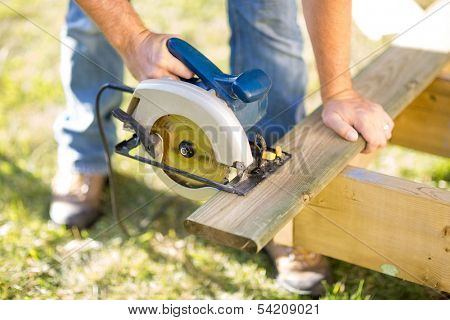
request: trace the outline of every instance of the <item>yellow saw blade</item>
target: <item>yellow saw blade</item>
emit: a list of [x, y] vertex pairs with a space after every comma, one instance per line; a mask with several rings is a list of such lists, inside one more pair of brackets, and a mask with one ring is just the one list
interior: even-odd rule
[[[161, 162], [166, 165], [200, 176], [216, 182], [223, 183], [228, 176], [230, 171], [229, 167], [216, 161], [213, 149], [208, 137], [204, 132], [197, 124], [185, 117], [178, 115], [165, 115], [157, 120], [152, 127], [151, 132], [159, 134], [163, 141], [163, 154]], [[175, 173], [164, 171], [174, 181], [186, 187], [195, 188], [205, 187], [205, 184], [188, 178]]]

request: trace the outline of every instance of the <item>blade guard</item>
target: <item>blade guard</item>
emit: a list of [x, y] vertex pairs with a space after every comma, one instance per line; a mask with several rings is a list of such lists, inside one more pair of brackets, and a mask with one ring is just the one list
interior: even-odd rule
[[[146, 80], [137, 85], [128, 113], [145, 128], [150, 131], [154, 123], [161, 117], [172, 114], [184, 116], [199, 125], [204, 131], [211, 143], [217, 161], [228, 166], [232, 166], [237, 162], [242, 162], [246, 167], [253, 163], [253, 158], [247, 136], [244, 130], [236, 116], [226, 103], [211, 93], [195, 85], [185, 82], [173, 80], [160, 79], [158, 80]], [[177, 184], [160, 169], [154, 169], [157, 175], [171, 189], [185, 197], [196, 200], [205, 200], [217, 192], [214, 188], [207, 187], [194, 189], [185, 187]]]
[[236, 115], [243, 127], [247, 130], [253, 126], [266, 114], [267, 108], [267, 96], [271, 86], [271, 81], [265, 72], [259, 69], [255, 69], [247, 71], [239, 75], [229, 75], [224, 73], [200, 52], [183, 40], [176, 38], [172, 38], [167, 41], [167, 46], [170, 52], [193, 72], [198, 76], [201, 82], [196, 84], [208, 90], [214, 90], [219, 98], [226, 102]]

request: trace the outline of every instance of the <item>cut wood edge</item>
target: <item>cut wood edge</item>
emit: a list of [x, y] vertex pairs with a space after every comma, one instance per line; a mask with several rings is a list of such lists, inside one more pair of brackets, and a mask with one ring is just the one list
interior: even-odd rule
[[202, 226], [188, 219], [184, 220], [184, 227], [189, 233], [197, 235], [216, 243], [219, 244], [227, 243], [228, 246], [241, 250], [249, 252], [256, 252], [257, 246], [255, 242], [245, 237], [240, 236], [236, 234], [231, 234], [227, 232], [211, 227], [207, 226]]

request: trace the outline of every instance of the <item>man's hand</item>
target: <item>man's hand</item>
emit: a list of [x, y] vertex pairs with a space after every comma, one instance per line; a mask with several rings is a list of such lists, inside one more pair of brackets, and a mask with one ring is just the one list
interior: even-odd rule
[[175, 79], [182, 77], [188, 79], [192, 77], [193, 73], [177, 59], [170, 54], [166, 45], [168, 39], [177, 36], [164, 34], [153, 33], [148, 30], [128, 0], [117, 0], [113, 1], [107, 0], [75, 0], [82, 8], [96, 23], [105, 35], [108, 40], [122, 57], [133, 76], [140, 81], [151, 78], [156, 78], [169, 77]]
[[353, 90], [346, 90], [336, 95], [325, 101], [322, 114], [322, 119], [325, 125], [332, 129], [343, 138], [349, 141], [356, 141], [358, 137], [358, 131], [368, 143], [363, 153], [370, 153], [381, 147], [384, 147], [390, 138], [394, 123], [388, 114], [384, 111], [383, 107], [364, 98]]
[[303, 0], [304, 13], [315, 55], [317, 67], [321, 84], [321, 94], [324, 105], [322, 117], [324, 123], [342, 137], [350, 141], [357, 141], [359, 131], [368, 144], [363, 152], [369, 153], [385, 145], [387, 140], [391, 137], [393, 122], [380, 105], [374, 103], [360, 96], [353, 90], [349, 65], [350, 57], [351, 13], [351, 0], [318, 1], [314, 0]]
[[177, 36], [173, 35], [152, 33], [147, 30], [137, 35], [131, 42], [130, 45], [123, 56], [125, 61], [125, 63], [132, 74], [137, 80], [141, 81], [146, 79], [155, 78], [169, 77], [173, 79], [177, 79], [180, 77], [187, 79], [192, 78], [193, 74], [181, 61], [176, 58], [169, 52], [166, 44], [169, 39]]

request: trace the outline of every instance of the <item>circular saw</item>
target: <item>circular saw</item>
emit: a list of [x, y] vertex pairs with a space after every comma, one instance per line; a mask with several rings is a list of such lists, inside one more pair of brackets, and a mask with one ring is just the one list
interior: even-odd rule
[[120, 154], [155, 167], [156, 174], [170, 189], [187, 198], [198, 200], [206, 200], [219, 190], [243, 196], [261, 181], [274, 172], [292, 156], [279, 148], [268, 148], [262, 136], [256, 135], [254, 141], [250, 141], [246, 133], [265, 115], [267, 108], [267, 96], [272, 82], [263, 71], [258, 69], [251, 70], [238, 75], [226, 75], [201, 53], [186, 42], [177, 38], [171, 38], [167, 44], [169, 51], [192, 71], [197, 77], [188, 80], [154, 79], [142, 81], [135, 89], [127, 111], [119, 109], [113, 110], [113, 115], [123, 123], [125, 129], [133, 133], [132, 137], [119, 143], [114, 150]]

